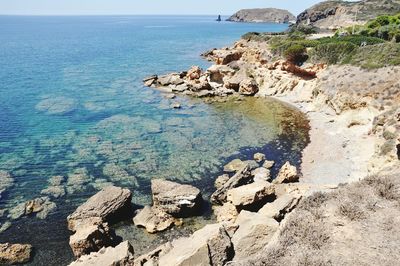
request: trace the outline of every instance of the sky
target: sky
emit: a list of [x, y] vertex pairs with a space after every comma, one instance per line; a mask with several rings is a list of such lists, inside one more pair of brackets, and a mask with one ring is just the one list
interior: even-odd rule
[[297, 15], [304, 10], [314, 4], [320, 2], [320, 0], [197, 0], [199, 1], [191, 0], [0, 0], [0, 14], [5, 15], [114, 15], [119, 14], [123, 15], [136, 14], [185, 14], [189, 15], [192, 14], [213, 15], [217, 14], [226, 15], [230, 15], [239, 10], [245, 8], [253, 8], [270, 7], [286, 9]]

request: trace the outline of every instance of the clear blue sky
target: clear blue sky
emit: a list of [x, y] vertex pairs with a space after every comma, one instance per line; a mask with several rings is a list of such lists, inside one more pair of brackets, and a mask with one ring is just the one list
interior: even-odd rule
[[106, 0], [0, 0], [0, 14], [40, 15], [81, 15], [118, 14], [218, 14], [229, 15], [240, 9], [247, 8], [271, 7], [287, 9], [296, 15], [305, 9], [316, 3], [321, 2], [318, 0], [196, 0]]

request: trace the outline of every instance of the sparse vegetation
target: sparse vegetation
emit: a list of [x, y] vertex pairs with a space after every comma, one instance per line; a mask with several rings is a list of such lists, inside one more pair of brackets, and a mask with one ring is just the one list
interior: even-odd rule
[[352, 52], [357, 49], [357, 46], [350, 42], [346, 42], [342, 42], [330, 43], [324, 43], [319, 45], [313, 49], [310, 53], [310, 61], [317, 63], [336, 64], [341, 62], [347, 57], [351, 56]]
[[308, 56], [306, 52], [306, 48], [302, 45], [298, 44], [293, 44], [285, 50], [284, 55], [287, 61], [297, 65], [301, 65], [303, 63], [308, 59]]

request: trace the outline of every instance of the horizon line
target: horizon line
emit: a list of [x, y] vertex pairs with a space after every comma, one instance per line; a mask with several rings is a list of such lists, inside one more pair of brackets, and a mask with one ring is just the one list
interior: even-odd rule
[[217, 13], [213, 14], [163, 14], [156, 14], [158, 13], [152, 14], [129, 14], [118, 13], [114, 14], [0, 14], [0, 16], [219, 16], [217, 15], [226, 16], [230, 16], [232, 15], [220, 14]]

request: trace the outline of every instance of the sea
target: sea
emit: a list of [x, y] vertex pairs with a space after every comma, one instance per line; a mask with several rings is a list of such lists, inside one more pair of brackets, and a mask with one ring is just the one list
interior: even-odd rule
[[[308, 122], [304, 115], [292, 107], [273, 99], [247, 98], [241, 101], [211, 102], [185, 96], [178, 96], [172, 99], [159, 91], [144, 87], [142, 80], [147, 76], [185, 70], [196, 64], [206, 70], [211, 64], [199, 55], [207, 50], [231, 45], [247, 32], [278, 32], [288, 29], [285, 24], [215, 22], [217, 16], [0, 16], [0, 187], [7, 175], [14, 181], [6, 187], [0, 197], [0, 243], [28, 243], [34, 246], [34, 255], [29, 265], [68, 265], [74, 258], [68, 244], [70, 233], [67, 229], [66, 217], [93, 194], [109, 185], [128, 187], [133, 193], [133, 203], [137, 208], [151, 204], [150, 179], [161, 178], [196, 186], [201, 189], [206, 202], [214, 190], [213, 183], [227, 162], [237, 158], [248, 160], [257, 152], [265, 153], [268, 159], [276, 161], [273, 174], [287, 161], [299, 166], [301, 162], [301, 153], [308, 142]], [[187, 234], [215, 220], [209, 205], [205, 204], [202, 216], [184, 220], [183, 225], [161, 234], [151, 235], [134, 226], [131, 219], [112, 226], [120, 237], [131, 241], [137, 255], [143, 253], [162, 243]], [[21, 214], [21, 208], [27, 201], [45, 197], [51, 209], [45, 215]], [[170, 107], [177, 102], [183, 107], [178, 110]]]

